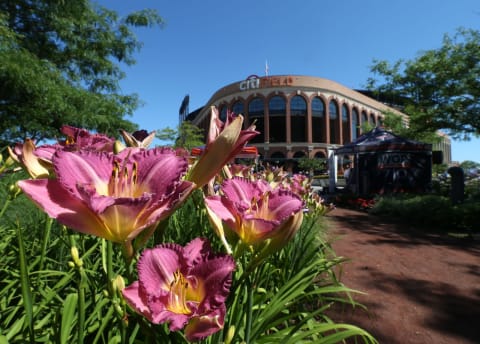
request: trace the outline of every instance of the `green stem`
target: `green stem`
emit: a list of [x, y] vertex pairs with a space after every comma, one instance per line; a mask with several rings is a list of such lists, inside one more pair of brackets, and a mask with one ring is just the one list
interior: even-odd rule
[[78, 320], [78, 344], [84, 344], [85, 322], [85, 298], [86, 278], [85, 273], [82, 267], [78, 267], [79, 276], [78, 295], [78, 315], [79, 313]]
[[132, 266], [133, 258], [135, 254], [135, 250], [132, 244], [132, 241], [128, 241], [123, 244], [122, 249], [123, 256], [124, 258], [126, 271], [126, 275], [129, 281], [133, 281], [133, 271]]
[[43, 270], [43, 265], [46, 254], [47, 247], [49, 240], [51, 229], [53, 223], [53, 219], [47, 216], [44, 232], [43, 234], [41, 254], [40, 259], [39, 267], [39, 271]]
[[114, 277], [113, 268], [113, 244], [111, 241], [107, 240], [106, 242], [107, 248], [106, 260], [107, 278], [110, 291], [112, 291], [111, 286]]
[[245, 339], [246, 344], [250, 344], [250, 338], [252, 323], [253, 303], [253, 286], [251, 282], [251, 278], [247, 278], [248, 292], [247, 301], [248, 307], [246, 317]]
[[0, 212], [0, 219], [3, 216], [6, 210], [10, 204], [11, 202], [11, 200], [7, 198], [1, 211]]

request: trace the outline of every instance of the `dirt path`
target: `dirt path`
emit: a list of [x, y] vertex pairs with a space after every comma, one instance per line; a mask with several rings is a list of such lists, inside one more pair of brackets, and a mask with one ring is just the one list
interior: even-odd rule
[[336, 311], [334, 317], [337, 322], [343, 321], [357, 325], [367, 330], [383, 344], [427, 343], [444, 344], [480, 344], [480, 241], [450, 238], [445, 236], [424, 234], [406, 226], [390, 224], [372, 215], [345, 209], [336, 209], [327, 215], [330, 224], [333, 247], [337, 255], [352, 259], [343, 264], [341, 279], [347, 287], [368, 293], [365, 295], [355, 295], [355, 299], [368, 307], [368, 313], [358, 307], [354, 310]]

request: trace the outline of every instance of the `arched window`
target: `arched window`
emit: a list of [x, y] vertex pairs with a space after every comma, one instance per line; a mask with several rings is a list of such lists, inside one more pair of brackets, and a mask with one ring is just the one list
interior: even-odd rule
[[255, 123], [256, 129], [260, 134], [252, 138], [249, 142], [256, 143], [264, 143], [264, 102], [262, 98], [257, 97], [251, 100], [248, 105], [248, 109], [249, 125]]
[[226, 105], [222, 105], [220, 108], [219, 114], [220, 116], [220, 120], [224, 122], [226, 121], [227, 115], [227, 107]]
[[286, 128], [285, 124], [286, 108], [286, 103], [284, 98], [280, 96], [275, 96], [270, 99], [269, 104], [269, 131], [270, 135], [269, 140], [270, 143], [281, 142], [286, 142]]
[[329, 104], [329, 115], [330, 137], [330, 143], [334, 144], [335, 143], [340, 143], [338, 139], [338, 133], [337, 135], [338, 129], [338, 106], [335, 100], [331, 100]]
[[272, 164], [277, 165], [283, 165], [283, 164], [285, 161], [285, 155], [281, 152], [273, 152], [271, 155], [269, 160], [270, 160]]
[[349, 120], [349, 110], [347, 105], [343, 103], [342, 108], [342, 129], [343, 143], [349, 142], [351, 141], [349, 136], [350, 131], [349, 126], [350, 125]]
[[370, 119], [369, 123], [373, 125], [375, 127], [377, 123], [376, 124], [376, 119], [374, 114], [372, 112], [370, 115]]
[[243, 101], [238, 101], [234, 103], [232, 107], [232, 112], [236, 114], [236, 115], [240, 114], [244, 114], [244, 105]]
[[366, 112], [364, 111], [362, 111], [361, 118], [361, 126], [362, 126], [367, 123], [368, 123], [368, 117]]
[[306, 156], [305, 152], [301, 151], [298, 151], [294, 153], [293, 157], [294, 159], [298, 159], [306, 157]]
[[352, 141], [356, 140], [359, 134], [358, 115], [358, 110], [354, 108], [352, 111], [352, 115], [351, 132], [351, 141]]
[[292, 98], [290, 104], [291, 124], [291, 138], [292, 142], [307, 142], [307, 137], [306, 133], [307, 125], [306, 118], [307, 120], [307, 104], [304, 98], [297, 95]]
[[311, 102], [312, 110], [312, 138], [313, 142], [325, 142], [325, 136], [324, 132], [325, 124], [324, 126], [325, 109], [325, 105], [323, 101], [320, 97], [314, 97]]

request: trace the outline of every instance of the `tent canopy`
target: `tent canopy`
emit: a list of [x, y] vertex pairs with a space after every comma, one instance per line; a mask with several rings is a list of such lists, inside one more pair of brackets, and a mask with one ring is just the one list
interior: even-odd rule
[[344, 155], [360, 153], [366, 153], [378, 151], [432, 151], [432, 145], [427, 143], [420, 142], [403, 138], [388, 131], [381, 127], [377, 127], [362, 135], [352, 142], [346, 144], [339, 148], [335, 149], [335, 154], [337, 155], [346, 154]]

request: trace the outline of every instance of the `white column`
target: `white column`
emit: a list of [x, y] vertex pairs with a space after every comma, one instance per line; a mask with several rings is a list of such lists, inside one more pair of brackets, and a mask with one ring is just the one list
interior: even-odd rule
[[328, 149], [329, 169], [329, 191], [330, 193], [334, 193], [336, 188], [337, 178], [337, 157], [332, 149]]

